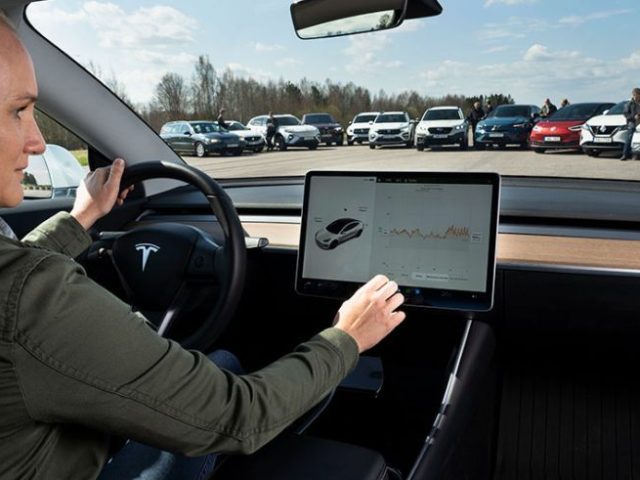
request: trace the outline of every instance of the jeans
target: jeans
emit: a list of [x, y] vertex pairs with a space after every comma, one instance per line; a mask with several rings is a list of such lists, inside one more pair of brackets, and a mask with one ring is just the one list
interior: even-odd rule
[[[205, 480], [212, 471], [215, 464], [216, 454], [211, 454], [199, 457], [191, 458], [181, 455], [159, 450], [149, 446], [132, 441], [128, 441], [125, 445], [106, 465], [97, 480]], [[243, 370], [239, 361], [234, 355], [227, 351], [219, 350], [207, 356], [211, 361], [219, 367], [235, 373], [242, 373]]]
[[634, 123], [629, 123], [627, 127], [628, 127], [627, 136], [624, 147], [622, 156], [629, 158], [631, 156], [632, 152], [631, 148], [632, 144], [633, 135], [634, 135], [636, 127]]

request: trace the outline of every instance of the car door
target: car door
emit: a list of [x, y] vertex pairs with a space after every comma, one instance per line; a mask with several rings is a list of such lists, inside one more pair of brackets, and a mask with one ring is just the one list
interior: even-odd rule
[[177, 151], [184, 153], [189, 153], [194, 151], [194, 145], [195, 141], [193, 137], [193, 130], [190, 125], [186, 122], [180, 122], [178, 125], [178, 130], [176, 135], [176, 139], [175, 143]]

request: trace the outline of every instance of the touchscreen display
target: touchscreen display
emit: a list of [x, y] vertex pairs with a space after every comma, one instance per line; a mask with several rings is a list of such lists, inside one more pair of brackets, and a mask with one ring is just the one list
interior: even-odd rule
[[499, 184], [499, 176], [492, 174], [451, 174], [396, 172], [371, 174], [367, 173], [311, 172], [306, 178], [302, 233], [297, 283], [299, 292], [328, 296], [347, 297], [358, 284], [364, 283], [376, 274], [381, 273], [396, 281], [410, 304], [477, 310], [490, 309], [492, 301]]

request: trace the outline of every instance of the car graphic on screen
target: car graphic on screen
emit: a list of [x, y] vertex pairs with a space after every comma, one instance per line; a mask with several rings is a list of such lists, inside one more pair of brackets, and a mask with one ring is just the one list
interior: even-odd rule
[[341, 218], [332, 222], [317, 232], [315, 236], [316, 243], [321, 249], [330, 250], [335, 248], [339, 245], [351, 239], [359, 237], [362, 233], [364, 226], [363, 222], [352, 218]]

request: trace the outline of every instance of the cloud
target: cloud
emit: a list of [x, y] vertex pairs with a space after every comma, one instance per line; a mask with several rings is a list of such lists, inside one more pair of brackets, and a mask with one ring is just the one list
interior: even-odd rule
[[537, 0], [485, 0], [484, 6], [485, 8], [490, 7], [494, 5], [501, 5], [499, 4], [510, 6], [522, 5], [526, 5], [533, 4], [537, 2]]
[[542, 32], [553, 27], [547, 22], [539, 19], [529, 18], [511, 17], [505, 22], [500, 24], [494, 23], [487, 23], [482, 26], [477, 35], [480, 40], [491, 41], [524, 38], [529, 34]]
[[380, 32], [360, 34], [349, 37], [349, 46], [343, 51], [348, 58], [346, 67], [346, 71], [352, 74], [374, 72], [383, 69], [396, 69], [404, 65], [404, 62], [396, 59], [389, 60], [382, 57], [388, 51], [393, 39], [398, 35], [403, 35], [421, 30], [425, 23], [421, 20], [412, 20], [404, 23], [396, 29]]
[[490, 54], [497, 53], [505, 51], [510, 49], [510, 47], [506, 45], [502, 45], [500, 46], [492, 47], [485, 50], [481, 53]]
[[548, 62], [562, 60], [578, 59], [581, 55], [578, 51], [552, 51], [548, 48], [540, 44], [533, 44], [525, 53], [523, 59], [526, 62]]
[[523, 51], [522, 55], [514, 61], [480, 65], [448, 60], [432, 66], [420, 74], [422, 85], [433, 95], [451, 93], [453, 84], [469, 93], [492, 92], [511, 93], [518, 102], [538, 102], [551, 95], [564, 96], [589, 101], [614, 100], [626, 91], [628, 79], [640, 76], [640, 50], [627, 57], [608, 60], [596, 59], [577, 51], [552, 49], [542, 44], [533, 44]]
[[256, 42], [255, 44], [255, 48], [256, 52], [260, 53], [271, 52], [277, 51], [284, 50], [284, 47], [280, 45], [276, 44], [264, 44], [260, 42]]
[[623, 60], [623, 64], [633, 69], [640, 69], [640, 50], [638, 50], [630, 55], [630, 56], [624, 59]]
[[274, 78], [274, 75], [270, 72], [258, 69], [238, 63], [228, 63], [225, 68], [230, 71], [235, 75], [241, 77], [245, 77], [253, 79], [259, 82], [263, 82], [275, 79]]
[[287, 57], [276, 61], [275, 64], [280, 67], [289, 67], [299, 65], [303, 63], [291, 57]]
[[559, 24], [563, 25], [578, 26], [591, 21], [606, 19], [612, 17], [616, 16], [625, 15], [634, 12], [630, 9], [620, 9], [618, 10], [604, 11], [591, 13], [591, 14], [581, 16], [577, 15], [572, 16], [564, 17], [559, 20]]
[[450, 60], [445, 60], [440, 65], [435, 68], [424, 71], [420, 76], [424, 80], [423, 84], [425, 87], [432, 88], [440, 86], [445, 83], [448, 83], [451, 78], [466, 76], [471, 69], [471, 65], [461, 62]]
[[54, 1], [51, 6], [34, 9], [30, 16], [35, 24], [46, 25], [49, 29], [57, 24], [70, 26], [88, 23], [94, 30], [99, 40], [99, 45], [106, 48], [113, 47], [138, 48], [151, 47], [155, 48], [173, 46], [177, 44], [185, 44], [194, 42], [193, 31], [199, 26], [197, 21], [172, 7], [159, 5], [150, 7], [141, 7], [134, 10], [128, 11], [117, 5], [109, 2], [87, 1], [76, 11], [66, 11], [56, 6]]

